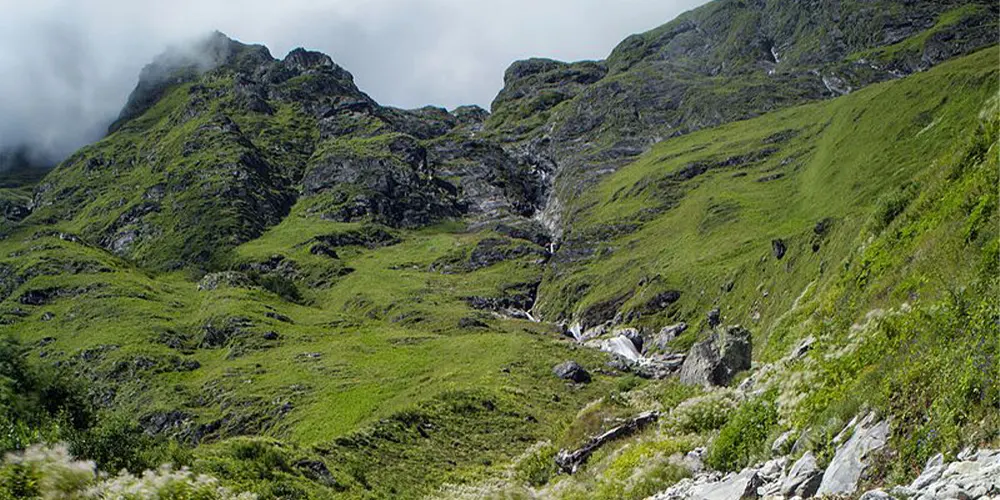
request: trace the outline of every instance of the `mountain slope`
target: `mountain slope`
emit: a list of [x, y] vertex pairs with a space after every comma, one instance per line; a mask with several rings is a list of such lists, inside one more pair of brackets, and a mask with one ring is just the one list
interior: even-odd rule
[[[995, 45], [997, 5], [975, 2], [756, 2], [719, 0], [621, 44], [606, 61], [571, 63], [534, 59], [513, 64], [491, 114], [479, 108], [403, 110], [381, 106], [356, 87], [350, 74], [323, 54], [297, 49], [278, 61], [262, 46], [245, 45], [215, 33], [192, 51], [168, 53], [150, 65], [108, 137], [75, 153], [38, 183], [28, 204], [23, 186], [4, 193], [25, 207], [0, 225], [0, 325], [30, 348], [29, 359], [58, 367], [86, 382], [96, 408], [125, 416], [131, 432], [171, 439], [190, 448], [184, 462], [233, 486], [269, 497], [420, 497], [450, 483], [521, 476], [540, 454], [530, 479], [544, 494], [639, 498], [668, 487], [667, 455], [711, 444], [722, 467], [738, 467], [761, 455], [760, 442], [735, 451], [724, 448], [725, 418], [681, 436], [662, 426], [599, 452], [581, 477], [551, 479], [553, 446], [572, 447], [621, 418], [652, 408], [668, 412], [704, 392], [646, 374], [570, 338], [633, 327], [651, 350], [681, 353], [715, 333], [705, 314], [717, 307], [724, 325], [743, 324], [752, 332], [755, 381], [776, 409], [763, 437], [796, 429], [826, 461], [833, 435], [863, 406], [903, 419], [892, 435], [898, 463], [883, 464], [882, 477], [904, 477], [936, 451], [997, 442], [999, 410], [992, 372], [972, 370], [996, 356], [997, 241], [996, 155], [997, 49]], [[590, 384], [570, 384], [552, 375], [552, 367], [570, 358], [592, 372]], [[786, 367], [786, 354], [811, 336], [817, 343], [806, 360]], [[691, 326], [676, 339], [661, 339], [660, 328], [683, 321]], [[966, 381], [961, 391], [934, 381], [935, 369]], [[760, 407], [760, 394], [728, 409]], [[634, 460], [655, 455], [657, 466], [645, 470]], [[900, 406], [894, 392], [911, 396]]]

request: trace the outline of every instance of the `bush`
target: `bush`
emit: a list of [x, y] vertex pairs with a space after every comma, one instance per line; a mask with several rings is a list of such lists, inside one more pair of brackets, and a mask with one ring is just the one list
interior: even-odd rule
[[878, 200], [872, 217], [868, 224], [869, 230], [876, 235], [887, 227], [900, 215], [901, 215], [920, 192], [920, 186], [915, 183], [911, 182], [903, 185], [896, 191], [890, 192], [885, 195]]
[[249, 494], [236, 494], [221, 486], [217, 479], [203, 475], [196, 475], [186, 469], [175, 470], [170, 466], [164, 466], [154, 471], [148, 471], [137, 477], [125, 471], [111, 478], [97, 473], [94, 462], [74, 460], [64, 444], [53, 447], [33, 446], [21, 453], [8, 455], [0, 467], [0, 499], [27, 498], [63, 498], [117, 500], [155, 499], [160, 500], [249, 500], [256, 497]]
[[753, 460], [766, 454], [768, 439], [779, 420], [776, 406], [770, 398], [759, 398], [743, 404], [722, 428], [719, 435], [710, 446], [706, 458], [706, 464], [718, 470], [733, 471], [749, 465]]
[[134, 419], [125, 414], [106, 413], [101, 416], [96, 425], [88, 429], [71, 432], [67, 437], [70, 452], [75, 456], [94, 461], [101, 470], [114, 472], [124, 470], [135, 472], [156, 468], [159, 464], [168, 462], [183, 466], [190, 462], [190, 450], [177, 443], [147, 435]]
[[32, 443], [45, 439], [57, 439], [67, 430], [85, 429], [91, 424], [92, 414], [83, 389], [68, 377], [48, 367], [32, 365], [26, 361], [24, 348], [9, 336], [0, 336], [0, 452], [22, 450]]
[[555, 472], [555, 462], [554, 460], [557, 450], [550, 442], [546, 441], [537, 444], [531, 448], [515, 462], [514, 467], [515, 477], [520, 481], [527, 483], [532, 486], [541, 486], [547, 483]]
[[720, 390], [685, 401], [676, 406], [664, 424], [668, 429], [677, 434], [699, 434], [717, 429], [724, 426], [738, 406], [737, 398], [732, 391]]

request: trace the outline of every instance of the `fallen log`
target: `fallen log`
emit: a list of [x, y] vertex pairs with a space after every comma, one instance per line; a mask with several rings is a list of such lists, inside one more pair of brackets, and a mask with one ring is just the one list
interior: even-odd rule
[[574, 474], [588, 459], [596, 450], [611, 441], [631, 435], [657, 420], [659, 416], [658, 412], [652, 411], [639, 414], [633, 418], [627, 420], [622, 424], [594, 437], [590, 438], [584, 446], [574, 451], [562, 450], [556, 455], [555, 461], [560, 470], [569, 474]]

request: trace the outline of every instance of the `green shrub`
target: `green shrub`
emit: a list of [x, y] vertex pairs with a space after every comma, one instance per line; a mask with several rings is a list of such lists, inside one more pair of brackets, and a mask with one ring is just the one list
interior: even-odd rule
[[519, 481], [525, 482], [532, 486], [541, 486], [547, 483], [555, 472], [555, 464], [554, 460], [557, 450], [550, 442], [546, 441], [537, 444], [531, 448], [521, 457], [516, 461], [514, 466], [515, 476]]
[[748, 465], [756, 458], [764, 456], [767, 450], [767, 441], [778, 422], [777, 406], [768, 398], [759, 398], [744, 403], [727, 422], [709, 448], [705, 463], [716, 469], [726, 471], [737, 470]]
[[111, 478], [97, 473], [94, 462], [74, 460], [66, 446], [45, 447], [35, 445], [22, 452], [8, 455], [0, 467], [0, 499], [28, 498], [125, 500], [154, 498], [160, 500], [250, 500], [256, 497], [249, 494], [236, 494], [221, 486], [217, 479], [203, 475], [196, 475], [186, 469], [175, 470], [170, 466], [163, 466], [156, 470], [149, 470], [137, 477], [125, 471]]
[[903, 213], [920, 192], [920, 187], [917, 183], [909, 182], [899, 187], [899, 189], [888, 193], [879, 199], [876, 205], [874, 213], [869, 223], [869, 230], [873, 233], [878, 234], [892, 223], [899, 215]]
[[152, 437], [147, 434], [130, 415], [104, 413], [92, 428], [68, 433], [69, 451], [75, 456], [94, 461], [101, 470], [113, 472], [124, 470], [139, 472], [157, 467], [162, 463], [171, 463], [175, 465], [187, 465], [190, 461], [190, 450], [181, 445], [163, 438]]
[[8, 451], [21, 450], [33, 443], [43, 440], [57, 440], [68, 431], [87, 428], [92, 422], [93, 416], [83, 388], [66, 375], [51, 368], [32, 364], [27, 361], [24, 349], [14, 338], [0, 335], [0, 453]]
[[676, 406], [664, 423], [665, 427], [677, 434], [699, 434], [717, 429], [724, 426], [738, 406], [736, 395], [732, 391], [720, 390], [685, 401]]

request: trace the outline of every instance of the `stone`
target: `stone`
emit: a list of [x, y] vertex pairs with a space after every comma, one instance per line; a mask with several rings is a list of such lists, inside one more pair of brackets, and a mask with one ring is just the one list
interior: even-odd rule
[[635, 347], [635, 345], [627, 336], [622, 335], [606, 340], [601, 343], [601, 350], [621, 357], [631, 362], [637, 362], [642, 359], [642, 355]]
[[787, 251], [787, 247], [785, 243], [782, 239], [773, 239], [772, 242], [772, 252], [775, 258], [779, 260], [783, 258]]
[[557, 377], [577, 383], [589, 383], [591, 380], [591, 376], [584, 368], [574, 361], [566, 361], [553, 368], [553, 372]]
[[719, 308], [713, 308], [708, 314], [707, 318], [708, 320], [708, 324], [710, 328], [714, 328], [721, 324], [721, 312]]
[[692, 498], [704, 500], [736, 500], [757, 497], [757, 488], [761, 486], [763, 482], [757, 472], [751, 469], [747, 469], [740, 473], [722, 481], [697, 486], [692, 489]]
[[941, 453], [930, 459], [925, 467], [923, 473], [919, 476], [910, 484], [909, 488], [915, 490], [920, 490], [926, 488], [941, 478], [944, 472], [943, 457]]
[[677, 324], [664, 327], [653, 337], [652, 345], [662, 351], [666, 351], [669, 350], [669, 343], [678, 337], [682, 333], [687, 330], [688, 326], [686, 323], [682, 322]]
[[795, 434], [793, 430], [789, 430], [780, 435], [773, 443], [771, 449], [772, 455], [777, 456], [785, 455], [789, 453], [794, 442]]
[[803, 358], [812, 348], [816, 341], [815, 337], [810, 336], [800, 342], [790, 355], [789, 359], [793, 360], [797, 360]]
[[868, 458], [871, 452], [879, 450], [887, 444], [890, 424], [886, 421], [876, 421], [875, 413], [869, 413], [865, 418], [855, 424], [852, 436], [842, 445], [838, 448], [833, 459], [825, 472], [817, 494], [821, 496], [828, 496], [849, 495], [855, 492], [862, 474], [868, 465]]
[[895, 498], [893, 496], [879, 489], [867, 492], [858, 499], [861, 500], [892, 500]]
[[751, 367], [752, 346], [750, 333], [740, 326], [728, 327], [725, 332], [717, 333], [707, 340], [695, 344], [691, 349], [680, 370], [680, 382], [689, 385], [718, 386], [728, 385], [736, 373], [747, 370]]
[[818, 489], [823, 478], [823, 470], [819, 468], [816, 458], [811, 452], [807, 452], [794, 464], [782, 483], [781, 494], [785, 496], [797, 496], [805, 498], [813, 496]]

